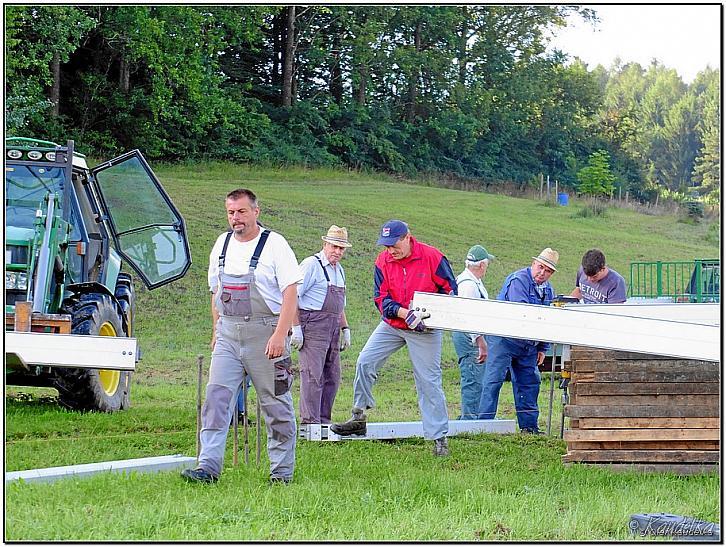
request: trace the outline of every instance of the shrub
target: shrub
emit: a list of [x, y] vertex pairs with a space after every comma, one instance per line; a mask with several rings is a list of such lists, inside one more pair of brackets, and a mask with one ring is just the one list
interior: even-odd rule
[[575, 218], [606, 217], [607, 209], [608, 208], [606, 204], [602, 202], [597, 200], [593, 200], [588, 203], [571, 216]]

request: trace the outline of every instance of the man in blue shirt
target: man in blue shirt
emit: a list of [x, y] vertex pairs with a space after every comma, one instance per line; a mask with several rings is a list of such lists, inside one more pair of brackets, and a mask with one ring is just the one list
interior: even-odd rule
[[[538, 422], [539, 411], [537, 402], [540, 386], [540, 376], [538, 365], [542, 364], [550, 344], [533, 340], [518, 339], [495, 336], [486, 336], [488, 351], [479, 408], [479, 419], [494, 419], [497, 410], [499, 394], [508, 369], [511, 365], [512, 384], [518, 424], [521, 432], [539, 433]], [[531, 266], [513, 272], [506, 279], [496, 300], [543, 305], [549, 305], [554, 297], [554, 292], [548, 280], [556, 270], [559, 254], [551, 248], [546, 248], [537, 257], [533, 257]]]
[[298, 287], [298, 310], [292, 329], [291, 345], [299, 350], [300, 368], [300, 416], [302, 424], [331, 424], [331, 413], [341, 378], [340, 352], [350, 347], [350, 331], [345, 314], [345, 274], [340, 261], [346, 249], [352, 246], [349, 242], [346, 228], [332, 225], [322, 239], [324, 243], [320, 252], [303, 260], [300, 266], [304, 276], [303, 281]]

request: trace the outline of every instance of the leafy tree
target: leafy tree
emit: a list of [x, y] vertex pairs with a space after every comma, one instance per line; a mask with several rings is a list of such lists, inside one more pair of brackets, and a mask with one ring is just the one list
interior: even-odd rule
[[600, 196], [611, 196], [614, 189], [615, 175], [611, 172], [609, 164], [609, 154], [604, 150], [598, 150], [589, 156], [587, 166], [578, 171], [577, 176], [579, 183], [579, 191], [595, 197]]
[[699, 193], [706, 196], [712, 201], [718, 202], [720, 198], [720, 172], [721, 130], [719, 75], [719, 71], [712, 71], [704, 76], [709, 79], [703, 94], [703, 104], [702, 117], [697, 128], [701, 143], [701, 147], [694, 163], [693, 176], [694, 186], [699, 186]]
[[68, 6], [31, 6], [11, 5], [6, 7], [6, 45], [9, 53], [6, 57], [6, 92], [9, 105], [13, 109], [8, 112], [9, 129], [15, 131], [31, 126], [43, 125], [49, 127], [48, 116], [58, 117], [60, 110], [60, 65], [66, 62], [96, 23], [79, 8]]

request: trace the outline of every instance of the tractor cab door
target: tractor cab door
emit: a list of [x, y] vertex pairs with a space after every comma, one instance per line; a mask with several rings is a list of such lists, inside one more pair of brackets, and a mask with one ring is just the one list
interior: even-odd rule
[[92, 183], [98, 192], [101, 209], [114, 242], [115, 249], [128, 263], [141, 278], [149, 289], [157, 288], [184, 276], [191, 265], [191, 258], [184, 220], [141, 153], [136, 149], [92, 169]]

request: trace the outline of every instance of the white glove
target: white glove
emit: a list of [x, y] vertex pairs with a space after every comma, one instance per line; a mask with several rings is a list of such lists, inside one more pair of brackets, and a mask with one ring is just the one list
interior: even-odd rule
[[299, 351], [302, 347], [304, 342], [304, 337], [302, 329], [300, 325], [293, 325], [292, 327], [291, 346]]
[[423, 323], [423, 319], [430, 317], [430, 314], [424, 311], [416, 309], [417, 310], [409, 310], [405, 319], [408, 328], [414, 330], [418, 332], [423, 332], [427, 326]]
[[351, 346], [351, 336], [349, 327], [344, 327], [341, 329], [340, 344], [339, 348], [341, 352], [347, 349]]

